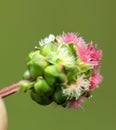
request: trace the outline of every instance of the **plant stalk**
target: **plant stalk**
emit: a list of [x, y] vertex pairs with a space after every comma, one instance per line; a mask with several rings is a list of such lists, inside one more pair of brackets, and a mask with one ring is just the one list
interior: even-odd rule
[[11, 85], [4, 88], [0, 90], [0, 97], [3, 98], [7, 97], [17, 92], [19, 88], [19, 82], [16, 83]]

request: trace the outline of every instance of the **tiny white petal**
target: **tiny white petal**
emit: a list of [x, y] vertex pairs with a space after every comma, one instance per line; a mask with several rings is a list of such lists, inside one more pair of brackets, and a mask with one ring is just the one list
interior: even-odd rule
[[45, 44], [43, 40], [42, 39], [39, 43], [40, 46], [43, 46]]
[[52, 34], [50, 34], [50, 35], [39, 42], [39, 45], [42, 46], [45, 44], [47, 44], [55, 40], [55, 36]]
[[47, 38], [45, 38], [44, 41], [45, 45], [47, 43], [49, 43], [49, 39]]
[[44, 40], [45, 43], [49, 43], [55, 40], [55, 36], [52, 34], [51, 34], [46, 38]]
[[52, 34], [50, 34], [49, 37], [50, 40], [53, 41], [55, 40], [55, 36]]

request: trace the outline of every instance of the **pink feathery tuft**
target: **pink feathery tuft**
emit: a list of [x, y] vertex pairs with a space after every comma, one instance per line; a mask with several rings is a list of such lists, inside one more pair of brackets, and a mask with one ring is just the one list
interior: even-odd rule
[[74, 42], [72, 43], [77, 43], [78, 39], [76, 35], [73, 33], [69, 33], [65, 34], [65, 33], [61, 36], [64, 43], [69, 43]]
[[86, 98], [82, 96], [80, 97], [78, 98], [80, 99], [75, 100], [77, 99], [73, 99], [69, 101], [69, 103], [68, 107], [75, 110], [78, 110], [78, 108], [82, 107], [81, 104], [84, 100]]
[[96, 72], [94, 73], [93, 73], [90, 79], [90, 84], [91, 84], [89, 88], [91, 90], [95, 89], [96, 88], [98, 84], [100, 84], [103, 78], [102, 77], [99, 73], [100, 72]]
[[95, 67], [99, 66], [99, 64], [102, 54], [101, 50], [98, 50], [94, 47], [93, 47], [92, 43], [89, 43], [86, 48], [85, 46], [84, 48], [82, 47], [78, 47], [77, 50], [77, 54], [82, 61]]
[[77, 37], [77, 35], [73, 33], [65, 33], [67, 34], [63, 33], [61, 36], [57, 36], [56, 39], [61, 42], [69, 44], [67, 43], [74, 43], [78, 46], [82, 47], [85, 46], [85, 42], [81, 37]]

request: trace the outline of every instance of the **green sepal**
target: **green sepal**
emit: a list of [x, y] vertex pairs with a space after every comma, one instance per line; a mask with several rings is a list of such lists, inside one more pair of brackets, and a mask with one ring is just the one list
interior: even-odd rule
[[46, 96], [44, 95], [49, 96], [53, 93], [53, 90], [47, 83], [44, 79], [38, 79], [38, 81], [36, 81], [35, 85], [34, 83], [34, 88], [35, 92], [39, 94], [41, 96]]
[[56, 78], [54, 76], [50, 75], [47, 73], [45, 73], [45, 79], [47, 82], [49, 86], [50, 84], [50, 87], [53, 87], [56, 81]]
[[58, 62], [56, 62], [57, 60], [57, 53], [56, 52], [52, 52], [46, 56], [46, 59], [49, 63], [54, 64]]
[[30, 95], [32, 99], [33, 100], [39, 104], [42, 105], [48, 105], [52, 102], [52, 98], [50, 97], [45, 96], [41, 96], [36, 93], [32, 91], [31, 91]]
[[53, 98], [54, 102], [55, 102], [60, 105], [64, 103], [65, 103], [65, 102], [67, 98], [63, 93], [62, 90], [58, 90], [54, 93]]
[[49, 66], [45, 68], [45, 73], [44, 71], [45, 78], [47, 82], [50, 86], [54, 85], [55, 82], [66, 82], [67, 78], [66, 80], [66, 76], [63, 72], [62, 67], [64, 66], [60, 65], [49, 65]]
[[30, 71], [28, 70], [26, 70], [23, 75], [23, 78], [26, 79], [30, 79], [31, 77]]
[[45, 44], [45, 45], [41, 47], [40, 53], [44, 56], [46, 56], [52, 52], [55, 52], [56, 50], [56, 48], [53, 43], [47, 43], [49, 44]]
[[67, 81], [67, 75], [62, 72], [58, 75], [57, 80], [59, 83], [66, 83]]
[[27, 61], [30, 61], [31, 60], [36, 56], [40, 54], [40, 50], [36, 50], [31, 52], [30, 52], [28, 56]]
[[20, 80], [19, 87], [19, 91], [24, 92], [25, 92], [31, 88], [33, 87], [34, 83], [35, 82], [31, 82], [27, 80], [22, 80], [21, 82]]
[[36, 78], [38, 76], [42, 76], [44, 71], [44, 69], [48, 64], [46, 60], [44, 59], [46, 58], [41, 55], [36, 55], [32, 60], [27, 63], [27, 66], [29, 70], [32, 77], [32, 78]]
[[45, 73], [49, 73], [51, 75], [55, 77], [59, 77], [59, 73], [60, 75], [63, 71], [63, 66], [59, 64], [54, 64], [56, 65], [50, 65], [45, 68]]

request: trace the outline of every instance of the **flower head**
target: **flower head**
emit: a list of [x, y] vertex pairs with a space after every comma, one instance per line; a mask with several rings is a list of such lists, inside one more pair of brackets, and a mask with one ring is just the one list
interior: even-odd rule
[[24, 79], [30, 79], [32, 80], [27, 83], [26, 81], [26, 84], [20, 85], [23, 86], [23, 90], [27, 91], [29, 88], [31, 92], [31, 96], [33, 100], [42, 105], [47, 105], [53, 102], [64, 107], [68, 107], [70, 108], [77, 109], [81, 106], [81, 102], [86, 98], [88, 98], [91, 96], [91, 92], [97, 87], [102, 80], [102, 78], [98, 72], [99, 72], [99, 67], [102, 54], [103, 53], [92, 45], [94, 44], [90, 43], [86, 44], [82, 37], [77, 36], [75, 33], [63, 33], [63, 34], [59, 36], [54, 37], [56, 36], [50, 34], [49, 37], [47, 37], [39, 42], [39, 47], [29, 54], [27, 64], [27, 69], [28, 75], [26, 72], [24, 75]]

